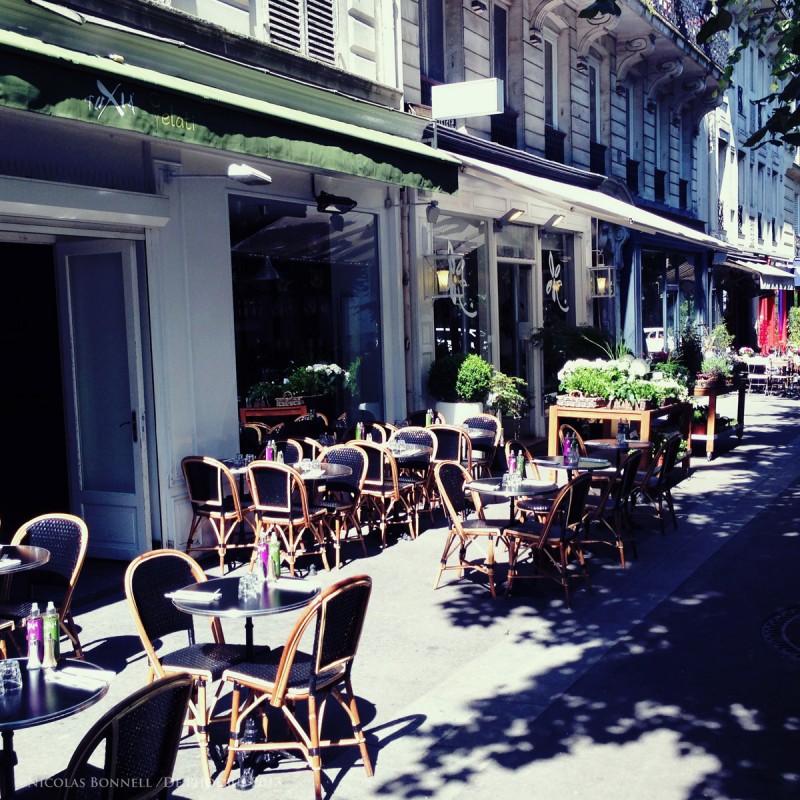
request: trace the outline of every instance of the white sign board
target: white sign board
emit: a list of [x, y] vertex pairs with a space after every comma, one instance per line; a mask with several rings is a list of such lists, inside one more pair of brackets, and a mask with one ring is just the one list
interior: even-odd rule
[[495, 78], [431, 86], [433, 120], [482, 116], [503, 113], [504, 109], [504, 89], [502, 80]]

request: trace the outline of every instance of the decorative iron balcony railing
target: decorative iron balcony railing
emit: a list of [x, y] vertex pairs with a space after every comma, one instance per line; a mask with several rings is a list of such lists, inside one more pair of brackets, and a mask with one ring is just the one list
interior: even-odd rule
[[706, 17], [706, 0], [653, 0], [653, 7], [658, 14], [670, 23], [693, 44], [698, 47], [718, 66], [723, 67], [727, 62], [729, 46], [727, 35], [723, 33], [717, 34], [708, 42], [697, 45], [697, 34]]

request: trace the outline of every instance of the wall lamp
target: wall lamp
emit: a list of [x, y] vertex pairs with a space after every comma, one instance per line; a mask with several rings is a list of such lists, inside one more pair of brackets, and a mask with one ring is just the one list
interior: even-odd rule
[[524, 210], [516, 208], [510, 208], [501, 218], [494, 220], [494, 231], [501, 231], [505, 226], [514, 222], [520, 218], [525, 213]]
[[615, 279], [616, 268], [612, 265], [599, 264], [590, 268], [590, 296], [593, 298], [610, 298], [615, 296], [616, 283]]
[[428, 223], [432, 225], [436, 223], [440, 214], [439, 204], [436, 200], [407, 203], [395, 204], [391, 203], [391, 198], [387, 195], [384, 204], [385, 208], [397, 207], [397, 205], [414, 206], [426, 205], [426, 218]]
[[317, 211], [324, 213], [337, 214], [344, 214], [353, 210], [357, 206], [357, 201], [348, 197], [335, 195], [322, 191], [316, 196], [317, 204]]
[[178, 172], [174, 166], [167, 165], [163, 171], [165, 183], [169, 184], [172, 180], [182, 178], [220, 178], [225, 177], [246, 185], [267, 185], [272, 183], [272, 178], [267, 174], [246, 164], [229, 164], [226, 175], [204, 174], [186, 174]]
[[487, 4], [481, 0], [471, 0], [471, 10], [477, 14], [484, 14], [487, 10]]

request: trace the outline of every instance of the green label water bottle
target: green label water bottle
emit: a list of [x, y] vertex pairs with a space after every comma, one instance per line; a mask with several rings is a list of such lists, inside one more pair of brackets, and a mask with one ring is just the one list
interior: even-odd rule
[[42, 667], [47, 668], [54, 668], [57, 664], [60, 655], [59, 650], [59, 622], [58, 613], [54, 606], [53, 601], [49, 601], [45, 611], [42, 617], [43, 625], [44, 650], [42, 661]]
[[281, 556], [280, 543], [273, 529], [269, 543], [269, 557], [272, 568], [271, 570], [275, 579], [280, 578], [281, 566]]

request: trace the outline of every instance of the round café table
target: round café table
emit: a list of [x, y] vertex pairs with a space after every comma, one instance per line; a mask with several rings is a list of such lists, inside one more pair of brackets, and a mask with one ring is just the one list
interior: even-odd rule
[[46, 564], [50, 558], [50, 552], [46, 548], [28, 545], [1, 545], [0, 550], [0, 577], [17, 572], [33, 569]]
[[[22, 682], [22, 688], [6, 688], [4, 694], [0, 696], [0, 733], [3, 745], [0, 769], [0, 797], [6, 800], [15, 796], [14, 768], [17, 762], [17, 755], [13, 748], [13, 735], [15, 730], [37, 726], [68, 717], [78, 713], [97, 703], [106, 693], [109, 687], [108, 673], [88, 661], [73, 659], [62, 659], [54, 669], [27, 670], [27, 659], [19, 659]], [[36, 754], [46, 758], [46, 752]]]
[[[194, 615], [245, 620], [245, 641], [247, 658], [253, 658], [253, 617], [278, 614], [303, 608], [320, 592], [320, 588], [299, 578], [282, 577], [273, 582], [263, 582], [259, 593], [246, 599], [240, 598], [238, 592], [239, 576], [211, 579], [207, 581], [190, 585], [173, 594], [172, 602], [182, 612]], [[192, 599], [192, 594], [197, 595], [196, 599]], [[218, 592], [215, 598], [210, 597]]]
[[555, 483], [547, 481], [531, 479], [524, 480], [512, 487], [502, 485], [503, 478], [497, 478], [487, 478], [471, 481], [465, 485], [465, 489], [484, 495], [509, 499], [509, 524], [514, 525], [514, 508], [515, 500], [521, 497], [539, 496], [557, 493], [559, 488]]
[[572, 476], [574, 472], [594, 471], [608, 469], [612, 466], [610, 461], [605, 459], [585, 458], [580, 458], [576, 464], [565, 464], [563, 456], [547, 456], [545, 457], [535, 457], [532, 459], [535, 464], [552, 470], [557, 470], [565, 471], [567, 475], [567, 480], [571, 480]]
[[623, 454], [635, 449], [649, 451], [652, 445], [651, 441], [636, 439], [624, 439], [621, 443], [615, 438], [603, 438], [599, 439], [590, 439], [583, 441], [587, 449], [596, 449], [616, 452], [616, 457], [617, 467], [620, 464]]

